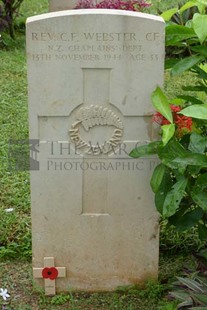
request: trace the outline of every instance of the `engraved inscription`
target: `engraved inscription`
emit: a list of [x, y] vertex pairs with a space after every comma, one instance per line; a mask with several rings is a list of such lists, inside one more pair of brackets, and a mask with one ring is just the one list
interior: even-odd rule
[[[107, 32], [101, 33], [66, 33], [68, 32], [58, 33], [42, 32], [38, 33], [34, 32], [30, 35], [32, 35], [32, 40], [35, 41], [68, 41], [79, 42], [79, 41], [84, 39], [87, 41], [97, 41], [110, 42], [117, 41], [117, 42], [121, 41], [126, 42], [133, 41], [137, 41], [137, 38], [136, 33], [105, 33]], [[145, 37], [147, 41], [159, 41], [162, 39], [160, 33], [154, 32], [149, 32], [151, 33], [146, 33]]]
[[[121, 141], [123, 135], [123, 131], [124, 127], [122, 122], [120, 118], [111, 110], [105, 107], [96, 105], [96, 106], [93, 105], [82, 108], [79, 109], [76, 116], [77, 120], [76, 122], [72, 124], [71, 128], [69, 131], [70, 138], [72, 142], [76, 145], [76, 148], [81, 149], [83, 148], [84, 153], [94, 155], [107, 154], [113, 150]], [[116, 127], [110, 139], [101, 144], [97, 143], [95, 146], [90, 143], [85, 141], [81, 138], [79, 129], [81, 124], [86, 131], [95, 126], [112, 126]]]
[[106, 41], [104, 42], [111, 41], [136, 41], [136, 33], [81, 33], [83, 34], [75, 33], [52, 33], [48, 32], [34, 33], [33, 31], [32, 36], [32, 40], [39, 41], [74, 41], [78, 42], [82, 39], [84, 39], [88, 41]]
[[37, 62], [41, 61], [76, 62], [84, 61], [96, 62], [103, 61], [108, 62], [127, 61], [144, 63], [145, 62], [154, 62], [161, 61], [164, 57], [164, 55], [158, 54], [156, 48], [154, 50], [150, 49], [152, 42], [156, 42], [158, 46], [164, 39], [162, 34], [158, 32], [142, 32], [138, 33], [132, 32], [108, 32], [40, 32], [31, 32], [31, 41], [37, 41], [44, 46], [45, 54], [34, 52], [28, 53], [28, 58]]

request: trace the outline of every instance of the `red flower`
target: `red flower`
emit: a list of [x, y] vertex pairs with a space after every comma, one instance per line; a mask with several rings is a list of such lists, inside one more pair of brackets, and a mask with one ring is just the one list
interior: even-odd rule
[[58, 276], [58, 272], [57, 268], [53, 267], [45, 267], [42, 271], [42, 277], [45, 279], [55, 280]]
[[176, 115], [176, 117], [175, 124], [179, 127], [177, 128], [181, 130], [183, 129], [187, 129], [188, 131], [192, 131], [192, 123], [193, 125], [192, 118], [190, 117]]
[[170, 105], [170, 108], [172, 112], [180, 112], [181, 111], [181, 107], [173, 105]]
[[156, 124], [163, 125], [170, 124], [170, 123], [161, 113], [157, 112], [153, 115], [152, 120], [152, 121], [158, 123]]
[[170, 124], [170, 121], [169, 121], [163, 117], [162, 124], [160, 125], [166, 125]]
[[[181, 107], [173, 105], [170, 105], [170, 108], [172, 112], [174, 123], [176, 124], [177, 128], [177, 135], [181, 137], [185, 132], [193, 131], [192, 130], [192, 128], [193, 122], [191, 117], [182, 116], [176, 113], [179, 112], [183, 109]], [[157, 112], [153, 115], [152, 121], [157, 123], [160, 125], [166, 125], [171, 123], [161, 114], [162, 113]]]
[[[152, 120], [160, 125], [166, 125], [171, 123], [161, 114], [162, 113], [157, 112], [153, 115], [153, 116]], [[172, 105], [170, 105], [170, 108], [173, 114], [173, 118], [175, 118], [177, 114], [175, 114], [181, 110], [182, 109], [178, 106]]]

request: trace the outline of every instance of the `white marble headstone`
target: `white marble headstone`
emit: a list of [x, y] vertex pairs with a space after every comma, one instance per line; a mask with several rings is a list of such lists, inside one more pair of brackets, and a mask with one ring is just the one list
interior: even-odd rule
[[[33, 242], [33, 268], [42, 268], [45, 257], [54, 257], [57, 266], [66, 267], [66, 278], [56, 278], [57, 291], [73, 289], [92, 291], [112, 290], [120, 286], [140, 283], [150, 278], [156, 278], [158, 273], [159, 231], [158, 220], [149, 183], [156, 159], [132, 159], [127, 155], [137, 143], [142, 144], [153, 139], [151, 116], [153, 110], [150, 99], [150, 95], [157, 85], [161, 85], [163, 81], [164, 61], [164, 23], [161, 18], [145, 14], [114, 10], [73, 10], [46, 14], [29, 18], [27, 22], [27, 43], [30, 133], [30, 139], [39, 140], [39, 152], [36, 157], [39, 162], [39, 171], [31, 171], [32, 236]], [[44, 285], [43, 279], [35, 279], [39, 284]]]
[[50, 12], [55, 11], [67, 10], [74, 9], [76, 6], [78, 2], [78, 0], [49, 0], [49, 10]]

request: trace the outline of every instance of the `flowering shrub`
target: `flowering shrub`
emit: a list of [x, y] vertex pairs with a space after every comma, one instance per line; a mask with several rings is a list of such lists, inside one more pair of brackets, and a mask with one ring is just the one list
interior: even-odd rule
[[[192, 131], [192, 128], [193, 122], [191, 117], [189, 117], [182, 115], [182, 116], [177, 113], [181, 111], [181, 107], [170, 104], [170, 110], [171, 108], [174, 123], [176, 126], [175, 134], [177, 137], [181, 137], [185, 134]], [[170, 124], [170, 121], [165, 118], [161, 113], [157, 112], [153, 115], [153, 122], [154, 122], [162, 126], [162, 125], [166, 125]]]
[[157, 209], [162, 216], [168, 220], [169, 224], [175, 226], [178, 231], [183, 231], [189, 229], [193, 226], [197, 226], [200, 238], [205, 239], [207, 235], [207, 139], [207, 104], [205, 100], [202, 104], [193, 105], [185, 100], [175, 100], [179, 101], [179, 105], [172, 105], [159, 87], [152, 93], [152, 99], [154, 107], [158, 110], [153, 117], [153, 122], [158, 123], [161, 127], [161, 140], [152, 142], [147, 145], [138, 147], [129, 154], [135, 158], [153, 154], [157, 154], [160, 160], [160, 164], [154, 170], [151, 180], [151, 187], [155, 194], [155, 202]]
[[[182, 9], [183, 11], [189, 7], [197, 4], [199, 12], [194, 14], [190, 24], [179, 26], [181, 25], [169, 24], [166, 28], [166, 45], [176, 47], [182, 49], [183, 46], [187, 46], [191, 56], [180, 59], [166, 61], [166, 67], [171, 69], [171, 75], [175, 76], [182, 73], [187, 70], [191, 72], [195, 77], [195, 85], [182, 87], [184, 91], [193, 91], [195, 95], [179, 94], [176, 98], [168, 100], [162, 90], [158, 86], [152, 94], [152, 102], [156, 112], [153, 117], [153, 121], [161, 126], [161, 140], [152, 142], [146, 145], [135, 148], [130, 154], [132, 157], [136, 158], [148, 155], [157, 154], [160, 160], [160, 164], [154, 170], [151, 180], [151, 187], [155, 194], [155, 204], [157, 209], [163, 218], [167, 219], [169, 224], [175, 226], [178, 231], [182, 231], [187, 230], [194, 226], [197, 226], [200, 239], [206, 240], [207, 234], [207, 62], [206, 64], [207, 51], [206, 47], [207, 41], [207, 17], [206, 12], [207, 4], [199, 1], [187, 2]], [[173, 11], [168, 11], [169, 18]]]
[[18, 14], [20, 6], [23, 1], [24, 0], [0, 0], [0, 32], [6, 30], [4, 29], [8, 29], [9, 31], [10, 36], [13, 38], [15, 38], [14, 24], [14, 21], [16, 17]]
[[117, 9], [133, 11], [142, 11], [143, 9], [151, 6], [151, 3], [148, 2], [144, 0], [133, 0], [129, 1], [113, 0], [104, 0], [97, 4], [95, 0], [80, 0], [76, 8], [78, 9], [85, 8], [100, 8], [113, 9]]

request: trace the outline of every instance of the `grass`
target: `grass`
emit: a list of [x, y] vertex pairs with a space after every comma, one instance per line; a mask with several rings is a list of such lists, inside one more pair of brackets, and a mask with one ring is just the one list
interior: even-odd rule
[[[173, 257], [161, 256], [159, 282], [155, 283], [149, 281], [146, 285], [145, 289], [141, 289], [138, 287], [133, 287], [126, 289], [121, 288], [112, 293], [98, 293], [90, 294], [81, 292], [77, 293], [70, 292], [66, 294], [59, 294], [53, 297], [45, 297], [43, 290], [37, 287], [33, 284], [31, 266], [31, 262], [19, 262], [8, 261], [0, 263], [0, 286], [7, 287], [12, 298], [7, 302], [7, 309], [12, 309], [19, 310], [28, 309], [36, 310], [45, 309], [79, 310], [77, 309], [92, 310], [116, 310], [159, 310], [176, 309], [176, 302], [169, 301], [167, 297], [167, 293], [171, 287], [169, 283], [173, 281], [176, 273], [181, 275], [180, 269], [182, 269], [184, 260], [188, 267], [194, 264], [193, 260], [188, 256], [178, 256]], [[0, 299], [0, 305], [3, 303]]]
[[[8, 169], [9, 165], [8, 159], [9, 149], [9, 140], [16, 140], [27, 139], [28, 135], [28, 121], [27, 98], [26, 67], [24, 41], [22, 36], [19, 41], [19, 49], [15, 45], [9, 50], [0, 50], [1, 66], [0, 84], [1, 86], [1, 107], [0, 122], [1, 126], [0, 137], [0, 155], [1, 159], [0, 170], [0, 216], [1, 220], [0, 229], [0, 258], [8, 256], [15, 257], [19, 252], [19, 256], [27, 256], [26, 252], [31, 254], [30, 227], [29, 176], [27, 172], [15, 173]], [[14, 212], [6, 212], [4, 210], [14, 208]], [[25, 244], [29, 247], [26, 249]]]
[[[113, 293], [98, 293], [90, 294], [81, 292], [77, 293], [60, 294], [53, 297], [45, 297], [44, 292], [33, 284], [31, 270], [31, 266], [30, 262], [4, 262], [0, 263], [0, 277], [1, 279], [0, 286], [7, 287], [11, 295], [11, 299], [8, 303], [8, 309], [13, 309], [17, 310], [30, 309], [36, 310], [37, 309], [65, 309], [63, 310], [69, 309], [73, 310], [80, 309], [88, 310], [92, 309], [103, 310], [113, 310], [117, 309], [136, 310], [159, 310], [164, 309], [176, 309], [175, 307], [176, 303], [168, 301], [164, 296], [165, 296], [169, 287], [165, 280], [172, 275], [172, 269], [177, 273], [183, 262], [183, 260], [176, 260], [167, 258], [169, 259], [163, 262], [165, 267], [160, 274], [160, 283], [147, 282], [145, 290], [136, 287], [132, 287], [128, 289], [120, 289]], [[0, 305], [2, 303], [0, 299]]]
[[[90, 310], [94, 309], [105, 310], [115, 309], [138, 310], [171, 310], [176, 309], [176, 302], [168, 301], [167, 293], [176, 275], [181, 274], [184, 262], [193, 267], [194, 261], [188, 254], [189, 249], [199, 248], [200, 244], [193, 231], [187, 234], [180, 235], [162, 225], [161, 232], [160, 273], [158, 283], [148, 282], [145, 289], [134, 287], [127, 289], [121, 289], [113, 293], [96, 294], [76, 293], [62, 294], [52, 297], [45, 297], [43, 291], [33, 285], [31, 263], [31, 233], [29, 183], [29, 174], [23, 171], [17, 173], [8, 169], [9, 164], [8, 155], [12, 150], [9, 146], [8, 140], [24, 140], [28, 138], [28, 120], [27, 97], [26, 67], [25, 48], [24, 23], [27, 16], [47, 12], [47, 0], [25, 0], [22, 5], [19, 18], [17, 23], [21, 30], [18, 34], [16, 43], [10, 40], [7, 36], [3, 35], [3, 39], [6, 46], [0, 50], [0, 83], [1, 87], [0, 114], [0, 193], [0, 286], [8, 289], [11, 296], [6, 309], [24, 310], [55, 309], [79, 309]], [[171, 83], [167, 82], [165, 87], [169, 95], [173, 97], [176, 89], [177, 93], [187, 78], [182, 76]], [[171, 1], [154, 1], [154, 8], [158, 6], [166, 9], [171, 5]], [[166, 73], [166, 81], [168, 81], [168, 73]], [[0, 299], [0, 307], [4, 300]]]

